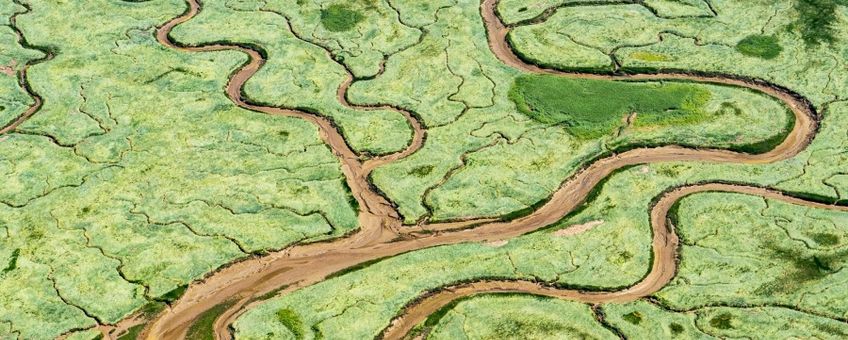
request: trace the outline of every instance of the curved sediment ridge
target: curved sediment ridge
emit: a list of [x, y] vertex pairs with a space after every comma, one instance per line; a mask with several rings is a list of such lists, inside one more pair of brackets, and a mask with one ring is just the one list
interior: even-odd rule
[[[265, 61], [259, 49], [236, 44], [184, 45], [175, 42], [168, 36], [174, 27], [193, 18], [202, 9], [197, 0], [187, 0], [189, 7], [185, 13], [161, 26], [155, 34], [162, 45], [183, 51], [200, 52], [235, 50], [247, 54], [251, 59], [233, 74], [226, 88], [226, 95], [239, 107], [258, 112], [302, 118], [316, 125], [322, 138], [340, 160], [347, 182], [360, 206], [359, 230], [348, 237], [328, 242], [299, 245], [234, 263], [189, 286], [184, 296], [148, 325], [142, 335], [148, 339], [182, 339], [195, 318], [211, 308], [226, 301], [238, 301], [215, 322], [216, 337], [223, 340], [230, 337], [227, 327], [254, 299], [284, 287], [283, 293], [322, 281], [329, 275], [364, 262], [429, 247], [466, 242], [489, 242], [513, 238], [557, 222], [580, 205], [596, 185], [616, 170], [631, 165], [658, 162], [690, 161], [761, 164], [787, 159], [802, 151], [808, 145], [818, 128], [817, 116], [810, 102], [788, 90], [762, 82], [730, 76], [675, 73], [620, 75], [562, 72], [527, 64], [515, 55], [505, 39], [509, 31], [494, 13], [497, 0], [483, 0], [481, 10], [492, 51], [505, 64], [526, 72], [553, 74], [568, 77], [614, 80], [659, 80], [680, 79], [750, 88], [778, 98], [795, 114], [795, 125], [784, 141], [769, 152], [753, 155], [722, 150], [692, 149], [673, 146], [634, 149], [597, 160], [567, 179], [544, 205], [529, 215], [510, 221], [476, 220], [437, 224], [428, 224], [401, 230], [401, 219], [394, 206], [371, 186], [367, 177], [372, 169], [413, 154], [424, 142], [425, 131], [420, 122], [409, 112], [390, 106], [355, 106], [346, 101], [346, 90], [353, 81], [352, 75], [339, 87], [338, 96], [341, 103], [357, 109], [389, 109], [404, 115], [414, 130], [412, 142], [406, 150], [362, 162], [329, 119], [306, 112], [254, 104], [244, 98], [241, 91], [244, 83], [260, 69]], [[637, 285], [623, 291], [591, 296], [598, 301], [618, 301], [605, 299], [625, 299], [661, 288], [675, 273], [676, 234], [665, 224], [665, 209], [660, 223], [653, 224], [655, 230], [654, 249], [658, 256], [649, 276]], [[579, 297], [581, 293], [541, 286], [535, 283], [481, 281], [470, 285], [466, 295], [500, 289], [564, 297]], [[425, 313], [453, 298], [438, 293], [412, 306], [385, 331], [386, 338], [401, 336]], [[744, 191], [786, 199], [781, 193], [759, 188], [731, 186], [728, 190]]]
[[650, 216], [653, 238], [652, 244], [653, 258], [652, 266], [647, 276], [633, 286], [622, 290], [606, 292], [585, 291], [559, 288], [542, 283], [521, 280], [509, 281], [485, 280], [445, 287], [421, 297], [406, 307], [400, 316], [396, 317], [380, 336], [384, 339], [403, 339], [417, 325], [426, 320], [429, 316], [457, 299], [480, 294], [493, 293], [524, 293], [558, 298], [587, 303], [620, 303], [633, 301], [653, 294], [661, 289], [672, 280], [676, 273], [679, 244], [679, 239], [668, 215], [669, 211], [678, 201], [693, 194], [707, 192], [718, 192], [746, 194], [808, 207], [848, 212], [848, 207], [823, 204], [785, 195], [780, 192], [759, 187], [716, 183], [684, 186], [668, 192], [661, 196], [651, 210]]

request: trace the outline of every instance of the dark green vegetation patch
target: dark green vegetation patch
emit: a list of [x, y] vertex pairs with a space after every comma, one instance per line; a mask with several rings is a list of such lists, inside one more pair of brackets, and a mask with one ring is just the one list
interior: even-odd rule
[[360, 22], [364, 19], [364, 16], [359, 12], [349, 9], [347, 6], [339, 4], [329, 5], [327, 8], [321, 10], [321, 24], [328, 30], [334, 32], [342, 32], [351, 30]]
[[501, 339], [521, 339], [523, 335], [530, 334], [561, 335], [567, 335], [576, 339], [589, 339], [594, 338], [589, 334], [584, 332], [579, 329], [567, 326], [548, 320], [536, 320], [506, 319], [494, 325], [494, 334]]
[[724, 313], [714, 317], [710, 321], [710, 325], [715, 328], [720, 329], [729, 329], [733, 328], [732, 323], [733, 319], [733, 315], [728, 313]]
[[761, 58], [767, 60], [776, 58], [782, 51], [782, 49], [777, 38], [773, 36], [757, 35], [751, 35], [741, 40], [736, 46], [737, 51], [738, 51], [744, 55]]
[[641, 323], [642, 319], [642, 314], [637, 311], [635, 311], [624, 315], [623, 318], [625, 320], [632, 324], [637, 325]]
[[186, 285], [181, 285], [158, 298], [156, 299], [163, 302], [172, 302], [178, 300], [185, 292], [188, 288], [188, 286]]
[[413, 169], [408, 174], [413, 175], [417, 177], [422, 177], [426, 176], [430, 174], [434, 168], [434, 166], [430, 165], [423, 165], [425, 166], [420, 166]]
[[817, 46], [823, 43], [831, 44], [836, 42], [835, 30], [838, 25], [837, 12], [836, 14], [837, 6], [844, 6], [848, 5], [848, 0], [794, 0], [794, 8], [798, 13], [798, 18], [788, 29], [799, 31], [805, 43], [809, 46]]
[[119, 337], [118, 336], [118, 340], [136, 340], [145, 326], [144, 324], [140, 324], [129, 328], [125, 334]]
[[828, 246], [828, 247], [837, 245], [841, 242], [839, 236], [833, 234], [827, 233], [814, 233], [811, 237], [816, 243], [822, 246]]
[[234, 300], [217, 305], [201, 314], [195, 321], [188, 330], [186, 339], [197, 340], [215, 340], [214, 331], [214, 321], [220, 316], [229, 308], [235, 304]]
[[510, 91], [509, 95], [522, 113], [542, 123], [564, 125], [569, 132], [578, 138], [587, 139], [595, 138], [611, 133], [623, 124], [624, 118], [633, 113], [638, 114], [633, 124], [637, 126], [660, 125], [678, 125], [696, 123], [709, 116], [700, 108], [710, 99], [711, 93], [703, 87], [687, 83], [655, 83], [608, 81], [602, 80], [574, 79], [548, 75], [526, 75], [516, 79]]
[[17, 268], [17, 261], [20, 254], [20, 248], [14, 250], [11, 256], [7, 265], [0, 273], [8, 273]]
[[836, 251], [807, 251], [780, 246], [771, 241], [766, 241], [765, 245], [770, 251], [775, 258], [779, 258], [792, 265], [791, 270], [782, 277], [773, 280], [759, 287], [755, 293], [765, 296], [769, 296], [781, 294], [789, 294], [797, 290], [801, 286], [808, 283], [821, 280], [839, 270], [841, 264], [848, 259], [848, 249]]

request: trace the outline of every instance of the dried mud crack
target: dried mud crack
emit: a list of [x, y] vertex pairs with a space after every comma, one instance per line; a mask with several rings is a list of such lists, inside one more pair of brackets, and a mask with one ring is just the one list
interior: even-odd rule
[[[481, 13], [487, 30], [490, 49], [504, 64], [525, 72], [551, 74], [567, 77], [612, 80], [686, 80], [749, 88], [777, 98], [789, 107], [795, 116], [794, 127], [781, 144], [763, 154], [750, 154], [721, 150], [684, 148], [676, 146], [634, 149], [597, 160], [567, 179], [545, 203], [529, 215], [509, 221], [476, 220], [422, 225], [415, 228], [402, 228], [400, 215], [393, 204], [369, 182], [368, 175], [374, 168], [408, 156], [418, 150], [424, 142], [425, 130], [416, 117], [409, 112], [390, 106], [378, 107], [393, 110], [405, 116], [414, 130], [412, 142], [407, 148], [396, 153], [366, 160], [352, 150], [331, 120], [313, 113], [253, 103], [243, 95], [242, 86], [265, 64], [265, 53], [260, 47], [220, 42], [195, 46], [178, 43], [170, 37], [171, 30], [176, 26], [192, 19], [202, 10], [198, 0], [186, 0], [189, 6], [186, 12], [161, 26], [156, 33], [157, 40], [165, 46], [187, 52], [240, 51], [251, 58], [231, 75], [225, 93], [234, 104], [245, 109], [268, 114], [301, 118], [316, 125], [322, 139], [339, 159], [346, 181], [359, 205], [359, 230], [343, 238], [332, 241], [298, 245], [231, 264], [190, 285], [185, 294], [149, 324], [143, 332], [142, 339], [183, 339], [194, 319], [213, 307], [227, 301], [238, 301], [220, 316], [214, 325], [217, 339], [229, 339], [228, 325], [253, 303], [272, 293], [283, 293], [319, 282], [335, 272], [369, 261], [429, 247], [466, 242], [490, 242], [513, 238], [557, 222], [580, 205], [595, 186], [617, 169], [632, 165], [659, 162], [684, 161], [761, 164], [774, 162], [790, 158], [805, 149], [818, 129], [817, 114], [809, 101], [789, 90], [762, 81], [726, 75], [695, 74], [680, 72], [645, 74], [600, 74], [557, 71], [526, 63], [517, 56], [506, 41], [509, 30], [495, 14], [496, 0], [486, 0], [481, 3]], [[461, 294], [470, 295], [491, 291], [511, 291], [532, 293], [592, 302], [623, 301], [648, 295], [661, 288], [675, 275], [676, 266], [677, 236], [665, 218], [669, 207], [681, 197], [704, 190], [743, 192], [816, 207], [835, 208], [823, 204], [796, 199], [768, 189], [728, 184], [702, 184], [680, 188], [665, 194], [652, 210], [654, 264], [646, 278], [632, 287], [616, 292], [590, 293], [559, 289], [531, 282], [515, 281], [481, 281], [468, 284], [448, 292], [437, 292], [411, 305], [382, 334], [387, 338], [400, 338], [423, 317]], [[340, 86], [338, 96], [342, 104], [359, 110], [371, 107], [352, 105], [345, 100], [347, 88], [354, 78], [351, 74]]]

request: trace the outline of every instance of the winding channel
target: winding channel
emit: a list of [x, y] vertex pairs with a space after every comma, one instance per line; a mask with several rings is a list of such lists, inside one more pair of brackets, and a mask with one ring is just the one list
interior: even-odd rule
[[[273, 292], [281, 294], [322, 281], [330, 274], [369, 261], [429, 247], [466, 242], [489, 242], [513, 238], [557, 222], [580, 205], [596, 185], [617, 169], [631, 165], [658, 162], [685, 161], [762, 164], [790, 158], [805, 149], [818, 130], [817, 113], [807, 100], [791, 91], [762, 81], [745, 79], [733, 76], [674, 73], [607, 75], [558, 71], [527, 64], [515, 55], [505, 39], [509, 31], [495, 14], [496, 0], [483, 0], [481, 10], [487, 31], [491, 50], [505, 64], [525, 72], [554, 74], [569, 77], [614, 80], [659, 80], [678, 79], [751, 88], [777, 98], [790, 108], [795, 117], [795, 125], [784, 141], [770, 151], [760, 154], [747, 154], [721, 150], [684, 148], [675, 146], [635, 149], [600, 159], [582, 169], [561, 184], [545, 204], [529, 215], [509, 221], [477, 220], [404, 227], [395, 206], [368, 182], [370, 170], [415, 153], [424, 142], [426, 131], [416, 117], [408, 112], [389, 106], [372, 107], [352, 105], [345, 100], [347, 88], [354, 80], [352, 75], [339, 87], [338, 97], [342, 104], [358, 109], [390, 109], [404, 115], [414, 131], [412, 141], [406, 149], [390, 155], [365, 159], [352, 150], [331, 120], [325, 117], [301, 111], [255, 104], [243, 97], [242, 86], [265, 64], [264, 53], [258, 47], [236, 44], [185, 45], [174, 41], [169, 35], [174, 27], [195, 17], [202, 9], [198, 0], [187, 0], [187, 11], [161, 26], [156, 33], [157, 40], [166, 47], [189, 52], [239, 51], [249, 56], [249, 61], [233, 73], [226, 87], [226, 94], [237, 106], [252, 111], [304, 119], [316, 125], [322, 139], [339, 159], [348, 184], [360, 207], [358, 230], [347, 237], [327, 242], [297, 245], [261, 256], [255, 256], [229, 265], [190, 285], [185, 294], [144, 328], [142, 339], [182, 339], [194, 320], [212, 307], [228, 301], [237, 301], [214, 324], [217, 339], [229, 339], [228, 325], [261, 296]], [[707, 184], [681, 188], [666, 195], [652, 211], [654, 262], [648, 277], [632, 287], [619, 292], [595, 293], [563, 290], [528, 282], [481, 281], [449, 291], [433, 294], [408, 307], [382, 334], [387, 338], [403, 337], [411, 327], [431, 312], [458, 297], [484, 292], [509, 291], [527, 292], [593, 302], [622, 301], [648, 295], [661, 288], [675, 275], [676, 266], [677, 236], [666, 222], [667, 209], [679, 198], [696, 192], [717, 190], [748, 193], [813, 206], [831, 207], [785, 196], [778, 192], [762, 188], [721, 184]]]
[[786, 195], [778, 191], [757, 187], [718, 183], [708, 183], [681, 187], [664, 194], [651, 209], [650, 217], [653, 236], [652, 246], [653, 252], [653, 261], [651, 269], [647, 276], [633, 286], [619, 291], [604, 292], [584, 291], [559, 288], [541, 283], [522, 280], [506, 281], [483, 280], [470, 283], [444, 287], [433, 293], [424, 295], [406, 307], [402, 313], [384, 330], [381, 336], [387, 339], [404, 339], [413, 328], [435, 312], [454, 301], [461, 298], [485, 293], [525, 293], [558, 298], [587, 303], [617, 303], [630, 302], [653, 294], [661, 289], [673, 279], [676, 274], [679, 245], [679, 239], [674, 227], [668, 217], [669, 210], [681, 199], [693, 194], [707, 192], [719, 192], [747, 194], [803, 206], [848, 212], [848, 206], [837, 206], [813, 202]]
[[9, 26], [14, 32], [20, 45], [26, 48], [36, 50], [42, 53], [42, 57], [28, 61], [17, 73], [18, 85], [33, 99], [33, 104], [17, 117], [4, 126], [0, 127], [0, 135], [15, 131], [17, 127], [26, 121], [34, 114], [41, 109], [43, 103], [43, 99], [39, 94], [34, 91], [29, 82], [28, 73], [30, 67], [51, 60], [55, 57], [54, 53], [46, 47], [31, 45], [27, 40], [25, 36], [18, 26], [17, 21], [18, 16], [30, 13], [33, 10], [29, 4], [14, 0], [13, 2], [18, 5], [24, 7], [24, 11], [14, 13], [9, 19]]

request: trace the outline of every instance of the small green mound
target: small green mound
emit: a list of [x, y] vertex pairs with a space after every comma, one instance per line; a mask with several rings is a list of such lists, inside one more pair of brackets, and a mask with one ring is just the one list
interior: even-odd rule
[[642, 314], [637, 311], [635, 311], [624, 315], [623, 318], [626, 321], [632, 324], [637, 325], [641, 323], [642, 319]]
[[741, 54], [748, 56], [756, 57], [767, 60], [776, 58], [783, 50], [777, 38], [773, 36], [757, 35], [752, 35], [743, 39], [737, 43], [736, 48]]
[[290, 309], [282, 309], [277, 311], [276, 315], [279, 322], [280, 322], [287, 328], [292, 332], [296, 339], [303, 339], [304, 335], [303, 325], [301, 320], [297, 313]]
[[364, 19], [364, 16], [358, 12], [350, 9], [347, 6], [339, 4], [329, 5], [327, 8], [321, 10], [321, 24], [328, 30], [334, 32], [342, 32], [351, 30], [360, 22]]
[[712, 95], [706, 88], [694, 84], [679, 82], [652, 83], [578, 79], [574, 79], [548, 75], [525, 75], [516, 79], [508, 95], [516, 105], [519, 111], [531, 118], [545, 124], [563, 124], [572, 135], [582, 139], [590, 139], [613, 133], [615, 129], [621, 126], [624, 118], [633, 113], [638, 114], [633, 126], [653, 126], [690, 124], [702, 121], [710, 116], [702, 108]]
[[417, 177], [423, 177], [431, 173], [434, 168], [434, 166], [430, 165], [426, 165], [424, 166], [420, 166], [413, 169], [408, 174], [413, 175]]

